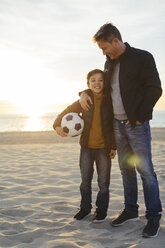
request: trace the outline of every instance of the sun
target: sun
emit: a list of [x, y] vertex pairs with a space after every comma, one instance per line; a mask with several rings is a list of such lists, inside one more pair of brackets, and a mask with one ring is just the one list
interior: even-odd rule
[[2, 103], [5, 102], [6, 106], [3, 110], [4, 111], [0, 110], [0, 114], [10, 113], [15, 114], [20, 114], [27, 117], [24, 129], [24, 131], [30, 130], [33, 131], [39, 130], [43, 130], [43, 116], [48, 113], [53, 112], [58, 112], [56, 106], [62, 105], [66, 103], [73, 102], [72, 97], [74, 96], [78, 98], [78, 91], [76, 92], [76, 88], [73, 83], [68, 80], [64, 82], [56, 73], [54, 68], [48, 67], [47, 62], [33, 55], [27, 54], [26, 52], [9, 48], [10, 49], [2, 48], [0, 45], [0, 65], [1, 69], [0, 78], [1, 83], [0, 100]]
[[[23, 52], [12, 50], [0, 49], [0, 63], [1, 71], [0, 78], [1, 82], [3, 82], [0, 93], [0, 100], [5, 100], [19, 104], [27, 106], [28, 105], [32, 107], [51, 103], [54, 99], [53, 95], [51, 92], [55, 90], [55, 83], [58, 79], [56, 78], [55, 71], [47, 67], [46, 63], [40, 59], [36, 58], [35, 56], [31, 56]], [[59, 96], [56, 99], [58, 102]]]
[[23, 129], [23, 131], [36, 131], [43, 130], [44, 128], [44, 127], [41, 116], [33, 115], [28, 117], [25, 125]]
[[67, 102], [72, 102], [73, 96], [78, 99], [77, 81], [76, 84], [70, 81], [72, 80], [63, 81], [62, 76], [57, 75], [55, 68], [48, 67], [48, 62], [19, 50], [7, 49], [2, 49], [0, 46], [0, 68], [1, 66], [0, 81], [4, 83], [1, 84], [0, 99], [17, 104], [21, 109], [24, 114], [35, 115], [40, 115], [45, 112], [49, 112], [48, 108], [51, 104], [55, 105], [59, 104], [63, 104]]

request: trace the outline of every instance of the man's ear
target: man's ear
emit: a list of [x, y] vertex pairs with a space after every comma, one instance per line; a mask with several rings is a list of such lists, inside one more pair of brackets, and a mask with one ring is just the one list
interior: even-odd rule
[[118, 38], [114, 38], [112, 41], [112, 44], [115, 46], [119, 44], [119, 42]]

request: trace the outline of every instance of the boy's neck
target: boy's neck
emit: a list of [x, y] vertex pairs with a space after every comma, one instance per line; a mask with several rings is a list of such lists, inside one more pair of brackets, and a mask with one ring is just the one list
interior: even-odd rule
[[102, 96], [103, 94], [103, 92], [97, 93], [96, 93], [92, 91], [92, 92], [94, 95], [95, 96]]

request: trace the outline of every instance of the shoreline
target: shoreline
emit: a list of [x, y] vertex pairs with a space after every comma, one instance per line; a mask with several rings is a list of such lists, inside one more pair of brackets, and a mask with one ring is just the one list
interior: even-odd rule
[[[47, 144], [66, 143], [77, 143], [79, 140], [79, 136], [75, 137], [67, 137], [63, 138], [57, 135], [55, 131], [51, 130], [53, 131], [20, 131], [4, 132], [0, 132], [0, 145], [21, 144]], [[152, 141], [165, 141], [165, 128], [161, 127], [163, 128], [151, 128], [151, 131]]]

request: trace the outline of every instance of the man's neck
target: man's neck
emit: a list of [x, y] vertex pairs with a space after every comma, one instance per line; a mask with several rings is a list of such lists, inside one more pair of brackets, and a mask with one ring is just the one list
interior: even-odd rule
[[124, 53], [126, 49], [126, 45], [122, 42], [120, 42], [119, 49], [119, 57]]

